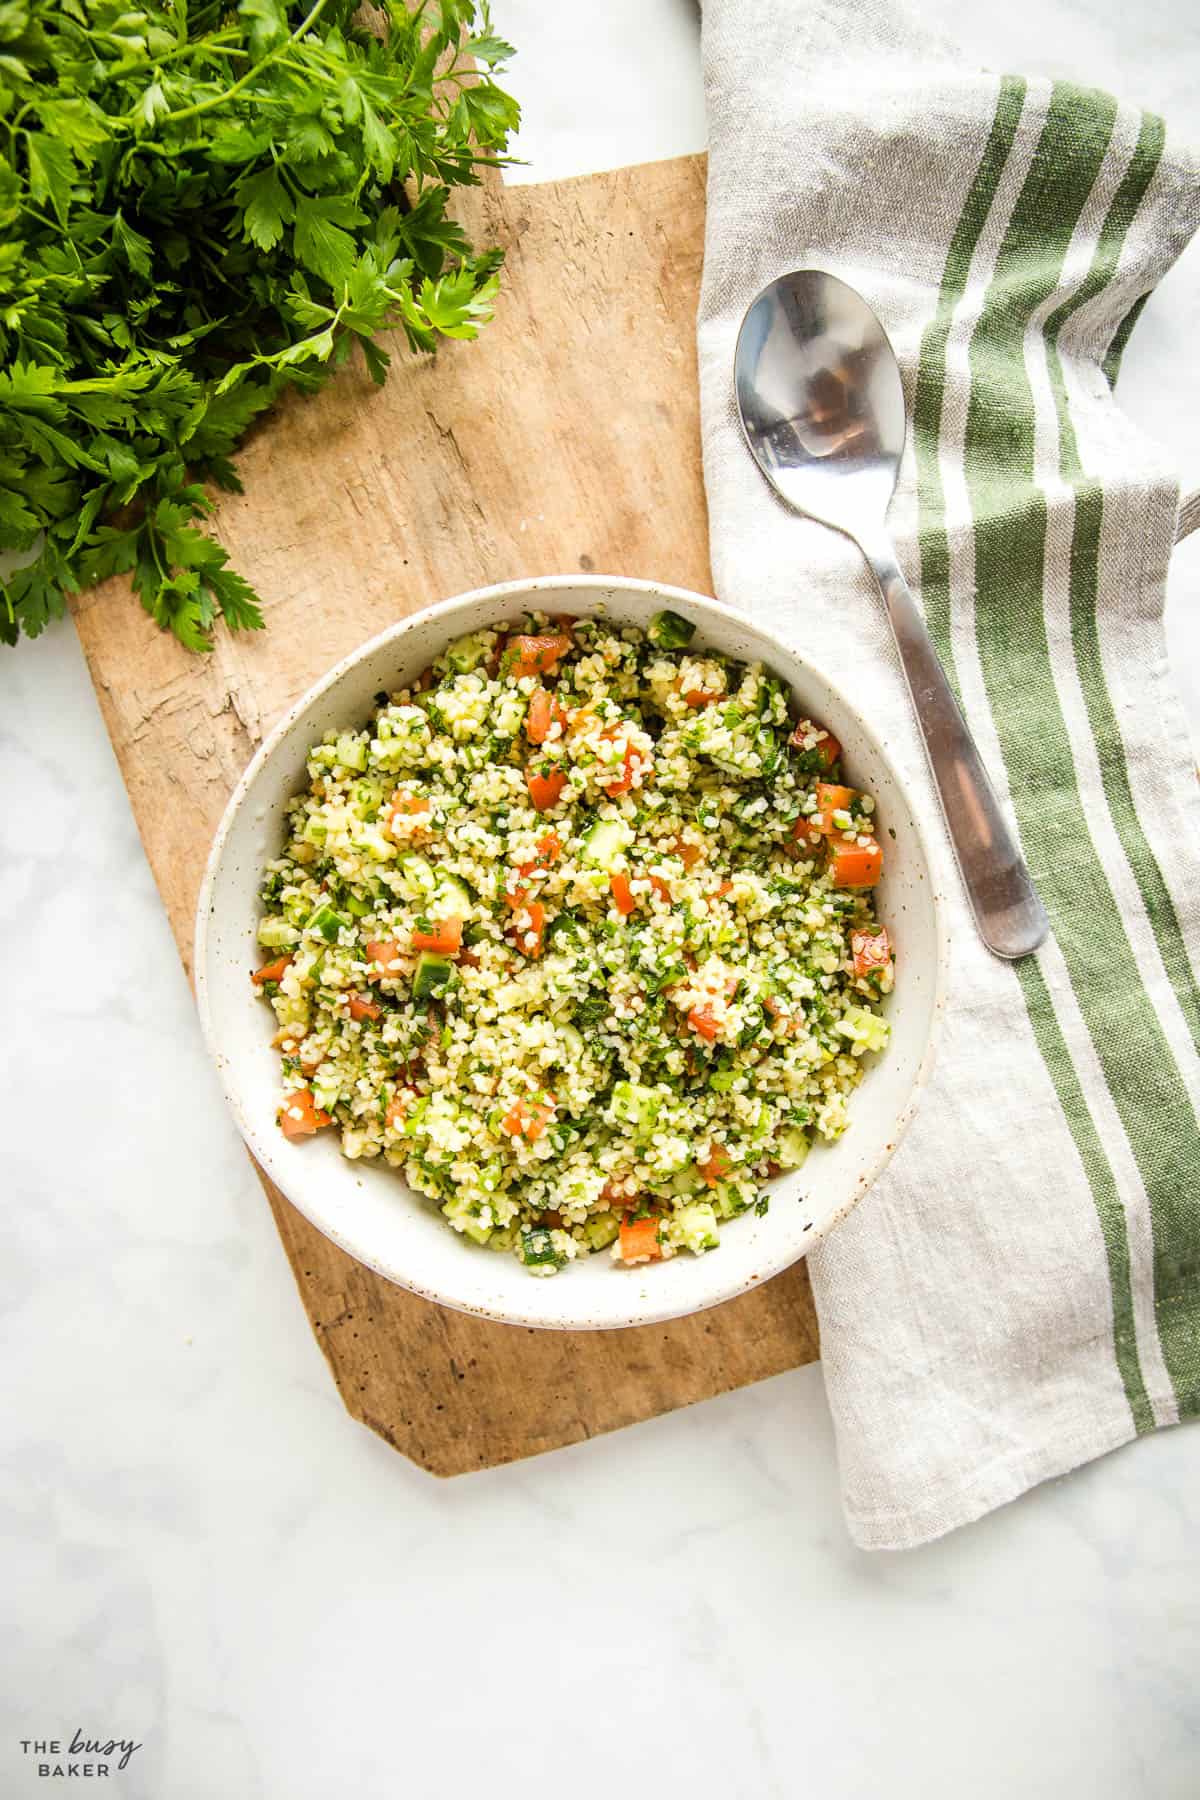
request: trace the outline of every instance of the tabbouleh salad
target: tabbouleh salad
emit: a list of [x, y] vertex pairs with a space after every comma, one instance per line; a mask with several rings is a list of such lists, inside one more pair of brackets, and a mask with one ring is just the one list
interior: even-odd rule
[[723, 1222], [768, 1203], [764, 1181], [803, 1162], [813, 1138], [839, 1138], [866, 1053], [882, 1051], [890, 1033], [879, 1004], [893, 984], [893, 950], [871, 904], [883, 862], [870, 797], [840, 782], [840, 744], [816, 721], [790, 719], [786, 688], [769, 670], [690, 647], [694, 626], [664, 611], [644, 631], [597, 618], [556, 620], [537, 614], [456, 640], [410, 689], [381, 695], [366, 729], [326, 735], [308, 754], [309, 787], [289, 804], [286, 848], [265, 870], [259, 940], [269, 958], [252, 978], [275, 1011], [284, 1090], [278, 1125], [290, 1140], [336, 1128], [348, 1158], [382, 1158], [435, 1203], [452, 1229], [545, 1275], [607, 1247], [626, 1266], [716, 1247]]

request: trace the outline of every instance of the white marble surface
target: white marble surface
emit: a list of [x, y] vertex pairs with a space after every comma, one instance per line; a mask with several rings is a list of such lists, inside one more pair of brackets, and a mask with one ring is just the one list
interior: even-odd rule
[[[937, 1800], [1183, 1800], [1200, 1789], [1199, 1430], [1166, 1433], [1034, 1495], [949, 1541], [901, 1558], [867, 1558], [846, 1541], [819, 1370], [813, 1368], [569, 1452], [444, 1486], [414, 1470], [344, 1415], [305, 1323], [266, 1208], [223, 1109], [72, 632], [64, 627], [0, 660], [0, 1193], [0, 1351], [6, 1379], [0, 1512], [4, 1606], [0, 1795], [45, 1792], [20, 1739], [131, 1735], [144, 1745], [105, 1791], [155, 1800], [390, 1800], [394, 1796], [661, 1794]], [[525, 50], [514, 77], [526, 102], [526, 179], [699, 148], [704, 133], [695, 16], [687, 0], [496, 0], [500, 24]], [[1187, 119], [1200, 78], [1200, 30], [1191, 0], [1014, 2], [925, 0], [981, 60], [1093, 78]], [[1173, 445], [1200, 483], [1200, 251], [1190, 252], [1147, 313], [1126, 359], [1126, 404]], [[1171, 595], [1174, 654], [1200, 728], [1200, 549], [1178, 555]]]

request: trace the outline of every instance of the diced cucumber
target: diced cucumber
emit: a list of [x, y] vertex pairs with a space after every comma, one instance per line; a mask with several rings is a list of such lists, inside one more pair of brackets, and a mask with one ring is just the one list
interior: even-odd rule
[[808, 1136], [800, 1126], [790, 1126], [780, 1135], [776, 1159], [784, 1169], [798, 1169], [804, 1162], [809, 1152], [810, 1144]]
[[260, 921], [257, 932], [257, 942], [265, 948], [282, 948], [289, 947], [297, 942], [300, 935], [296, 927], [283, 918], [267, 916]]
[[335, 747], [336, 762], [341, 765], [361, 772], [366, 769], [368, 752], [366, 738], [348, 734], [344, 734], [338, 737]]
[[620, 1227], [618, 1219], [612, 1212], [589, 1216], [583, 1227], [585, 1240], [592, 1251], [598, 1251], [605, 1248], [613, 1242], [618, 1235]]
[[437, 995], [450, 979], [453, 963], [446, 957], [427, 950], [419, 956], [413, 980], [413, 997], [418, 1000], [431, 998]]
[[450, 643], [444, 654], [446, 665], [456, 673], [466, 673], [472, 671], [486, 658], [489, 648], [488, 640], [480, 633], [469, 633]]
[[363, 820], [351, 831], [350, 842], [354, 848], [377, 862], [385, 862], [393, 860], [396, 856], [396, 847], [394, 842], [384, 836], [378, 825]]
[[890, 1026], [885, 1019], [863, 1007], [851, 1006], [846, 1009], [844, 1017], [836, 1029], [850, 1039], [857, 1054], [859, 1045], [864, 1051], [879, 1052], [885, 1048], [890, 1037]]
[[478, 1244], [487, 1244], [492, 1234], [492, 1226], [483, 1223], [477, 1215], [474, 1201], [464, 1192], [452, 1196], [441, 1208], [443, 1214], [453, 1227]]
[[557, 1026], [558, 1034], [563, 1046], [565, 1054], [573, 1061], [582, 1060], [586, 1053], [584, 1040], [579, 1030], [568, 1022]]
[[343, 902], [346, 911], [354, 918], [360, 918], [366, 916], [371, 910], [370, 902], [355, 893], [349, 893]]
[[687, 1197], [699, 1193], [706, 1184], [693, 1163], [673, 1174], [670, 1181], [670, 1187], [673, 1194], [682, 1197]]
[[365, 821], [371, 821], [376, 818], [384, 796], [383, 784], [370, 778], [365, 778], [354, 783], [351, 792], [351, 799], [361, 818]]
[[309, 931], [315, 931], [328, 943], [337, 943], [340, 933], [348, 924], [348, 918], [329, 904], [322, 904], [317, 907], [308, 919], [305, 929]]
[[409, 704], [389, 707], [380, 714], [376, 724], [377, 735], [373, 743], [373, 756], [379, 766], [388, 770], [395, 770], [401, 767], [416, 768], [424, 765], [431, 736], [429, 725], [420, 707]]
[[685, 1246], [696, 1254], [717, 1247], [719, 1243], [716, 1214], [713, 1205], [706, 1201], [695, 1201], [678, 1209], [674, 1221]]
[[753, 1184], [742, 1180], [727, 1179], [719, 1182], [712, 1194], [712, 1203], [718, 1218], [730, 1219], [746, 1211], [753, 1202], [754, 1192]]
[[581, 841], [582, 858], [592, 865], [611, 871], [621, 853], [632, 840], [632, 833], [621, 820], [598, 819], [588, 828]]
[[527, 1267], [559, 1268], [562, 1260], [556, 1250], [550, 1230], [540, 1227], [526, 1227], [521, 1230], [521, 1259]]
[[623, 1080], [614, 1084], [609, 1111], [613, 1120], [633, 1126], [636, 1136], [647, 1136], [653, 1131], [661, 1103], [661, 1096], [652, 1089], [637, 1083]]
[[330, 1069], [328, 1064], [324, 1064], [311, 1079], [311, 1089], [314, 1101], [319, 1110], [331, 1112], [341, 1096], [341, 1077]]
[[438, 871], [431, 905], [439, 915], [465, 917], [473, 906], [473, 894], [461, 879], [444, 871]]
[[407, 898], [422, 901], [428, 899], [435, 890], [437, 879], [434, 869], [426, 858], [418, 854], [412, 853], [403, 856], [398, 864]]
[[327, 953], [323, 946], [309, 944], [301, 947], [297, 952], [293, 960], [294, 972], [302, 982], [315, 984]]
[[306, 819], [300, 835], [304, 841], [318, 846], [323, 845], [326, 839], [328, 828], [326, 821], [317, 814], [310, 814]]
[[679, 649], [689, 644], [695, 632], [695, 625], [673, 611], [663, 610], [653, 616], [647, 629], [647, 635], [651, 643], [662, 649]]
[[784, 752], [781, 740], [775, 732], [765, 728], [757, 734], [755, 742], [761, 769], [761, 776], [765, 779], [774, 774], [784, 760]]
[[413, 853], [402, 857], [399, 864], [405, 896], [419, 904], [432, 917], [455, 916], [466, 917], [473, 905], [473, 896], [469, 888], [457, 877], [444, 870], [437, 869], [423, 856]]

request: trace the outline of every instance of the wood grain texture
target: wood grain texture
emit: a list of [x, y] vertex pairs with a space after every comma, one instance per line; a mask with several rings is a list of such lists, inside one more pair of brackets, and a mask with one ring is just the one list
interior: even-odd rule
[[[79, 599], [75, 620], [151, 864], [189, 973], [194, 905], [210, 841], [231, 788], [273, 720], [337, 659], [396, 619], [461, 590], [519, 577], [581, 570], [649, 577], [708, 592], [707, 526], [701, 477], [694, 335], [704, 220], [704, 160], [691, 157], [543, 186], [476, 191], [459, 209], [470, 229], [509, 251], [498, 318], [479, 341], [415, 359], [399, 344], [389, 385], [377, 391], [356, 360], [316, 399], [290, 398], [255, 434], [238, 460], [246, 495], [221, 498], [213, 529], [268, 603], [268, 632], [220, 640], [210, 659], [193, 658], [151, 625], [123, 582], [111, 582]], [[612, 1333], [537, 1333], [454, 1314], [387, 1284], [330, 1244], [263, 1179], [310, 1320], [349, 1411], [422, 1467], [443, 1476], [517, 1459], [631, 1423], [814, 1359], [816, 1325], [803, 1264], [743, 1298], [688, 1320]]]

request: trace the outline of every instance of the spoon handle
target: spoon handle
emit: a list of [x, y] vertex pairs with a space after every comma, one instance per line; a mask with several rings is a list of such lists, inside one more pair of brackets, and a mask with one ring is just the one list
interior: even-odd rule
[[1018, 846], [1002, 812], [975, 743], [941, 665], [917, 605], [899, 567], [890, 538], [884, 532], [858, 541], [879, 583], [963, 882], [982, 940], [995, 955], [1008, 959], [1021, 958], [1036, 949], [1049, 933], [1049, 920]]

